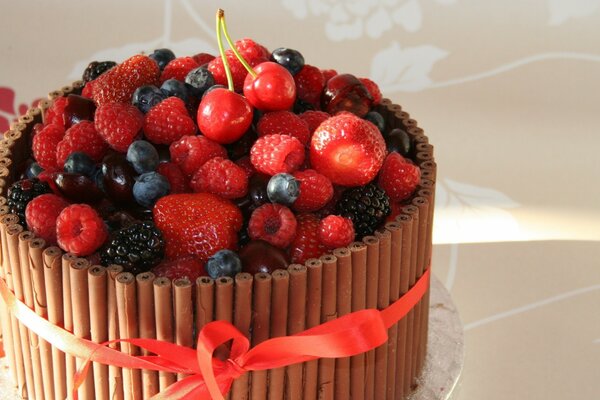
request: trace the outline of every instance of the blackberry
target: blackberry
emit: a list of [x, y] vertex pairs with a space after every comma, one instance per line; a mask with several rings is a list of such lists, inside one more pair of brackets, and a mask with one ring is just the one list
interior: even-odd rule
[[383, 223], [391, 211], [389, 198], [383, 190], [372, 183], [365, 186], [353, 188], [346, 190], [337, 204], [337, 210], [339, 214], [352, 220], [358, 238], [373, 234], [376, 229]]
[[123, 266], [124, 270], [131, 273], [136, 274], [147, 271], [159, 263], [164, 258], [164, 252], [165, 242], [161, 233], [150, 220], [132, 224], [113, 233], [110, 239], [101, 252], [101, 260], [104, 265], [116, 264]]
[[117, 63], [113, 61], [102, 61], [104, 62], [93, 61], [88, 65], [83, 74], [82, 78], [84, 82], [88, 82], [94, 80], [107, 71], [117, 65]]
[[50, 186], [45, 182], [40, 181], [38, 178], [33, 178], [29, 179], [24, 179], [16, 182], [8, 188], [7, 203], [9, 207], [9, 212], [18, 216], [19, 218], [19, 223], [24, 227], [26, 227], [25, 211], [27, 204], [37, 196], [48, 193], [52, 193]]

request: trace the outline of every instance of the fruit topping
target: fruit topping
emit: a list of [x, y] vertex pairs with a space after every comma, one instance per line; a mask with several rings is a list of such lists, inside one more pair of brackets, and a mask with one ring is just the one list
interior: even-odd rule
[[288, 208], [282, 205], [269, 203], [261, 206], [254, 210], [250, 218], [248, 226], [248, 233], [253, 240], [263, 240], [277, 247], [286, 248], [295, 237], [297, 224], [296, 219], [292, 211]]
[[388, 134], [385, 139], [386, 143], [387, 150], [390, 152], [396, 152], [405, 157], [409, 155], [411, 151], [412, 147], [410, 137], [407, 132], [402, 129], [398, 128], [393, 128]]
[[184, 81], [188, 86], [192, 92], [195, 97], [201, 97], [207, 89], [215, 84], [214, 78], [210, 72], [207, 68], [202, 66], [194, 69], [189, 72], [186, 76]]
[[370, 79], [366, 78], [358, 78], [365, 87], [371, 96], [373, 100], [373, 104], [374, 106], [380, 104], [382, 97], [381, 91], [376, 83]]
[[354, 239], [355, 235], [352, 220], [344, 217], [333, 215], [329, 215], [320, 221], [319, 228], [319, 239], [321, 243], [331, 249], [348, 246]]
[[54, 182], [60, 194], [71, 201], [79, 203], [95, 203], [99, 201], [103, 198], [103, 193], [97, 186], [92, 179], [84, 175], [73, 173], [59, 172], [53, 174]]
[[300, 193], [293, 205], [294, 209], [301, 212], [313, 212], [322, 208], [332, 199], [334, 192], [333, 186], [330, 180], [325, 176], [312, 169], [306, 169], [302, 171], [296, 171], [293, 175], [299, 183], [300, 189]]
[[246, 195], [248, 190], [248, 178], [244, 170], [239, 166], [230, 160], [219, 157], [214, 157], [202, 165], [194, 175], [190, 183], [192, 190], [196, 192], [206, 192], [216, 194], [227, 199], [233, 199], [242, 197]]
[[150, 143], [144, 140], [136, 140], [128, 148], [126, 156], [127, 161], [132, 164], [136, 172], [140, 174], [148, 172], [155, 171], [159, 163], [159, 155], [157, 149]]
[[298, 73], [293, 76], [296, 84], [297, 94], [299, 99], [313, 105], [319, 105], [320, 103], [321, 93], [325, 85], [325, 79], [318, 67], [306, 64]]
[[248, 129], [252, 122], [252, 108], [246, 99], [242, 96], [230, 90], [222, 88], [218, 88], [205, 93], [198, 108], [197, 120], [200, 131], [208, 138], [218, 143], [225, 144], [232, 143], [239, 139]]
[[138, 204], [144, 207], [151, 208], [159, 198], [166, 196], [170, 191], [170, 185], [168, 179], [155, 171], [142, 173], [140, 176], [136, 178], [132, 189], [134, 198]]
[[262, 136], [274, 134], [279, 134], [292, 136], [298, 139], [303, 145], [307, 145], [310, 140], [310, 133], [308, 124], [297, 115], [289, 111], [276, 111], [274, 112], [265, 113], [259, 120], [256, 127], [258, 135]]
[[37, 236], [45, 240], [47, 245], [56, 245], [56, 223], [58, 216], [63, 209], [67, 207], [69, 203], [59, 196], [49, 193], [35, 197], [32, 201], [27, 204], [25, 211], [26, 219], [28, 228]]
[[36, 178], [26, 179], [15, 182], [9, 187], [7, 197], [7, 203], [9, 208], [9, 212], [19, 217], [19, 223], [25, 227], [26, 225], [26, 219], [25, 215], [26, 207], [30, 201], [41, 195], [52, 192], [48, 183], [42, 182]]
[[85, 256], [90, 255], [96, 251], [104, 242], [108, 236], [107, 229], [102, 219], [93, 208], [85, 204], [73, 204], [63, 209], [59, 215], [56, 223], [57, 241], [59, 246], [66, 251], [72, 253], [77, 256]]
[[373, 99], [370, 94], [361, 81], [353, 75], [349, 74], [339, 74], [328, 80], [323, 91], [321, 98], [321, 105], [322, 109], [333, 115], [341, 111], [348, 111], [353, 113], [362, 118], [368, 113], [373, 103]]
[[63, 138], [65, 132], [63, 126], [56, 124], [47, 125], [33, 137], [32, 146], [32, 153], [35, 159], [42, 168], [47, 171], [55, 171], [61, 169], [62, 165], [59, 166], [57, 159], [57, 147]]
[[65, 132], [64, 136], [57, 146], [56, 152], [57, 164], [61, 170], [64, 166], [65, 162], [70, 154], [74, 152], [82, 152], [89, 156], [94, 162], [100, 162], [108, 150], [108, 146], [96, 129], [93, 121], [83, 121], [74, 125]]
[[206, 270], [209, 276], [214, 279], [227, 276], [232, 278], [239, 273], [242, 272], [242, 263], [238, 255], [234, 252], [228, 249], [224, 249], [217, 252], [209, 258], [206, 264]]
[[175, 79], [181, 82], [183, 82], [187, 74], [192, 70], [200, 66], [194, 58], [187, 56], [173, 59], [165, 66], [161, 74], [160, 78], [160, 82], [163, 83], [170, 79]]
[[138, 108], [130, 104], [120, 103], [110, 103], [99, 106], [96, 112], [95, 127], [98, 132], [110, 147], [119, 152], [125, 153], [133, 141], [137, 139], [144, 122], [144, 116]]
[[69, 94], [66, 98], [67, 100], [63, 116], [65, 129], [85, 120], [93, 122], [96, 106], [92, 100], [75, 94]]
[[276, 62], [285, 68], [293, 75], [297, 74], [304, 67], [305, 63], [304, 58], [301, 53], [296, 50], [292, 49], [286, 48], [281, 47], [274, 50], [271, 54], [271, 60]]
[[145, 116], [143, 123], [144, 134], [149, 141], [158, 144], [170, 144], [178, 140], [184, 136], [193, 135], [196, 133], [196, 127], [193, 120], [188, 113], [184, 101], [177, 97], [169, 97], [152, 108]]
[[371, 234], [383, 223], [390, 212], [390, 201], [384, 190], [378, 187], [375, 184], [371, 183], [365, 186], [348, 189], [342, 195], [337, 205], [337, 213], [352, 220], [356, 235], [359, 239], [367, 235]]
[[176, 58], [176, 57], [172, 50], [165, 48], [160, 48], [162, 49], [157, 49], [152, 52], [148, 57], [156, 62], [160, 69], [163, 70], [170, 62]]
[[92, 61], [87, 67], [84, 71], [82, 78], [86, 83], [95, 79], [117, 65], [117, 63], [113, 61], [102, 61], [104, 62]]
[[263, 136], [257, 139], [251, 150], [250, 154], [252, 165], [260, 172], [270, 175], [274, 175], [278, 173], [290, 173], [298, 169], [304, 161], [305, 157], [305, 152], [304, 147], [300, 141], [294, 137], [286, 135], [275, 134]]
[[299, 118], [303, 120], [307, 125], [309, 129], [310, 134], [312, 135], [319, 125], [331, 116], [331, 115], [323, 111], [318, 111], [310, 110], [299, 114]]
[[379, 186], [383, 189], [392, 201], [403, 201], [412, 195], [420, 181], [420, 171], [419, 167], [406, 160], [403, 156], [395, 152], [391, 152], [386, 158], [380, 172], [378, 182]]
[[153, 273], [158, 277], [166, 277], [173, 281], [177, 279], [187, 279], [193, 283], [201, 276], [206, 276], [207, 274], [204, 264], [196, 258], [191, 256], [186, 256], [171, 260], [163, 260], [160, 264], [153, 268]]
[[313, 214], [299, 214], [297, 217], [297, 232], [295, 237], [290, 246], [289, 252], [293, 263], [302, 263], [311, 258], [318, 258], [326, 252], [327, 248], [319, 241], [319, 226], [320, 222], [318, 217]]
[[202, 135], [196, 136], [185, 136], [170, 145], [169, 149], [172, 161], [176, 163], [181, 169], [184, 174], [191, 177], [203, 164], [212, 158], [217, 157], [227, 158], [227, 153], [224, 147]]
[[168, 180], [170, 188], [170, 193], [174, 194], [181, 193], [190, 192], [189, 185], [187, 179], [177, 164], [170, 162], [164, 162], [159, 164], [157, 168], [157, 172], [162, 175]]
[[155, 86], [151, 85], [145, 85], [139, 87], [134, 91], [132, 100], [132, 104], [145, 114], [149, 112], [151, 108], [158, 104], [162, 101], [167, 98], [167, 94]]
[[110, 199], [118, 203], [131, 204], [135, 202], [133, 195], [133, 186], [135, 182], [136, 173], [132, 166], [128, 163], [123, 154], [117, 153], [111, 153], [103, 159], [101, 167], [101, 185], [104, 191]]
[[243, 271], [251, 274], [262, 273], [271, 273], [277, 269], [283, 269], [287, 268], [289, 261], [287, 254], [283, 250], [268, 243], [262, 240], [252, 240], [243, 247], [239, 252], [239, 256], [241, 260]]
[[277, 203], [289, 206], [296, 201], [300, 193], [300, 185], [297, 179], [292, 175], [285, 173], [280, 173], [271, 177], [267, 185], [267, 196], [272, 203]]
[[364, 118], [374, 124], [379, 130], [382, 134], [385, 130], [385, 121], [382, 115], [379, 113], [375, 111], [371, 111], [366, 114]]

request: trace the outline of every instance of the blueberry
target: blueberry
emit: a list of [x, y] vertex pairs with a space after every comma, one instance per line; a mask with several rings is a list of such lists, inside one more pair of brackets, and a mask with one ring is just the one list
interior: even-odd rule
[[389, 133], [385, 139], [386, 143], [387, 150], [390, 152], [396, 152], [404, 156], [408, 156], [411, 150], [411, 141], [408, 133], [403, 130], [399, 128], [396, 128], [389, 132]]
[[267, 185], [267, 194], [270, 201], [274, 203], [278, 203], [288, 205], [292, 204], [298, 197], [300, 193], [299, 183], [291, 174], [281, 173], [272, 176]]
[[295, 50], [287, 48], [278, 48], [273, 51], [271, 56], [271, 60], [276, 62], [284, 67], [293, 75], [297, 74], [304, 66], [305, 62], [304, 58], [301, 53]]
[[26, 171], [26, 177], [30, 179], [38, 176], [43, 170], [43, 168], [36, 162], [32, 162], [29, 166]]
[[379, 130], [382, 133], [385, 129], [385, 121], [382, 115], [378, 112], [374, 111], [369, 111], [364, 118], [369, 121], [373, 123]]
[[200, 97], [207, 89], [215, 84], [214, 78], [211, 72], [205, 67], [199, 67], [190, 71], [185, 78], [185, 82], [191, 90], [195, 97]]
[[132, 103], [135, 106], [144, 113], [147, 113], [151, 108], [159, 103], [168, 97], [160, 89], [154, 86], [150, 85], [145, 85], [137, 88], [133, 94]]
[[236, 253], [230, 250], [225, 249], [219, 251], [209, 258], [206, 265], [206, 270], [210, 277], [214, 279], [227, 276], [232, 278], [242, 271], [242, 264], [240, 259]]
[[189, 99], [190, 93], [188, 88], [186, 84], [174, 78], [166, 80], [161, 86], [160, 89], [167, 97], [177, 97], [181, 99], [187, 103]]
[[86, 154], [82, 152], [72, 152], [67, 158], [64, 164], [64, 171], [68, 173], [72, 173], [79, 174], [91, 177], [95, 171], [96, 167], [95, 162]]
[[211, 86], [202, 94], [202, 98], [211, 91], [215, 89], [222, 88], [227, 89], [227, 87], [223, 85], [218, 84], [214, 84], [216, 85]]
[[159, 155], [157, 149], [150, 143], [144, 140], [136, 140], [128, 147], [126, 158], [128, 162], [132, 164], [137, 173], [142, 174], [148, 172], [155, 171], [159, 163]]
[[149, 172], [141, 175], [137, 178], [133, 186], [133, 195], [137, 203], [148, 208], [152, 207], [157, 200], [169, 193], [170, 187], [168, 180], [163, 176], [156, 172]]
[[171, 61], [176, 58], [174, 53], [170, 49], [163, 48], [157, 49], [151, 54], [148, 56], [156, 62], [161, 70], [163, 70], [167, 64]]

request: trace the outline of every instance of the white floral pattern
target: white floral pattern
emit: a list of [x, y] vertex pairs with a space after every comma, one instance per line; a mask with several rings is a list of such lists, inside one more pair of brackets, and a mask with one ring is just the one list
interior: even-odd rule
[[548, 24], [554, 26], [563, 24], [573, 18], [580, 18], [588, 16], [592, 14], [600, 9], [600, 0], [548, 0], [549, 16]]

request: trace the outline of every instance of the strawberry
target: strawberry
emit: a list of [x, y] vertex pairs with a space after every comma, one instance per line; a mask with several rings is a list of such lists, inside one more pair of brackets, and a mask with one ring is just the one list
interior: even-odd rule
[[378, 182], [379, 186], [384, 190], [391, 200], [396, 202], [404, 200], [408, 198], [412, 195], [420, 181], [420, 168], [407, 160], [398, 153], [392, 152], [386, 158], [382, 166]]
[[189, 279], [194, 285], [198, 277], [207, 275], [204, 263], [200, 262], [196, 257], [187, 256], [171, 260], [163, 260], [160, 264], [153, 268], [152, 272], [158, 277], [166, 277], [173, 281], [177, 279], [185, 278]]
[[335, 184], [347, 186], [359, 186], [364, 185], [374, 179], [382, 165], [386, 154], [386, 144], [377, 127], [370, 122], [344, 111], [328, 119], [319, 126], [312, 136], [310, 150], [310, 161], [313, 168], [330, 179]]
[[170, 79], [176, 79], [183, 82], [187, 74], [192, 70], [200, 66], [197, 62], [193, 57], [180, 57], [170, 61], [166, 66], [162, 72], [160, 78], [161, 84]]
[[166, 244], [166, 256], [171, 259], [188, 255], [194, 255], [204, 264], [213, 254], [222, 249], [228, 249], [235, 250], [237, 246], [237, 233], [242, 228], [243, 218], [241, 212], [234, 204], [213, 194], [205, 193], [197, 193], [193, 194], [177, 194], [165, 196], [158, 200], [153, 209], [153, 215], [156, 226], [163, 234]]
[[296, 216], [297, 224], [296, 235], [291, 244], [289, 250], [292, 263], [298, 263], [302, 264], [311, 258], [318, 258], [326, 252], [327, 248], [319, 241], [319, 218], [313, 214], [300, 214]]

